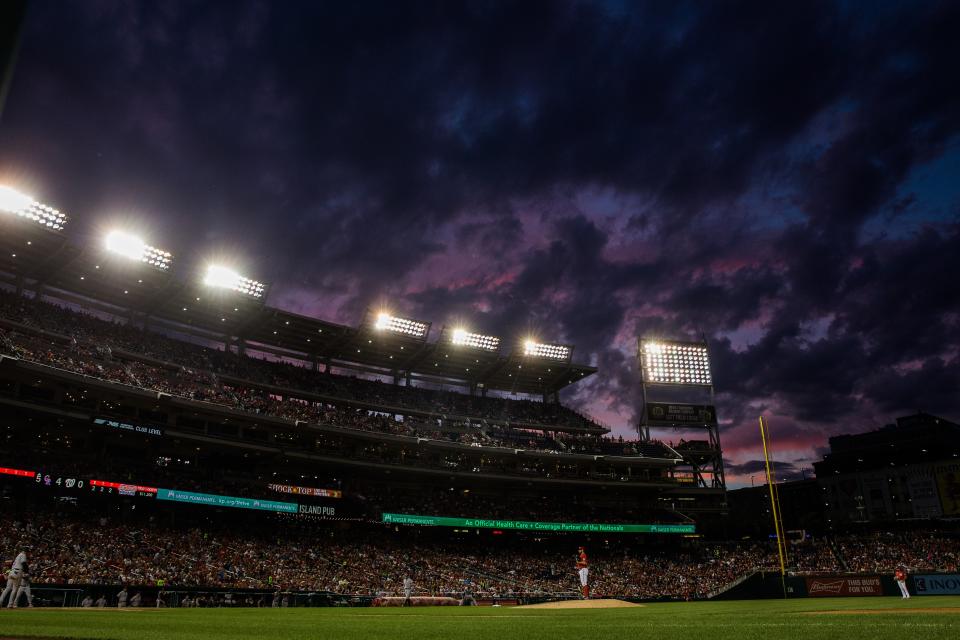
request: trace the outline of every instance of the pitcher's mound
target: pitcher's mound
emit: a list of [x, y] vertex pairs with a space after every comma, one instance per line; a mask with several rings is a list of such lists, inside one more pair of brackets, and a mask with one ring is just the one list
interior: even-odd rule
[[613, 599], [593, 599], [591, 600], [569, 600], [548, 602], [517, 607], [525, 609], [592, 609], [611, 608], [642, 607], [646, 605], [639, 604]]

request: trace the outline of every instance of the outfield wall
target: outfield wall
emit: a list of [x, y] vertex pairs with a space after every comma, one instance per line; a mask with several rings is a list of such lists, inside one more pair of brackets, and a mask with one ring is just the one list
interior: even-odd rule
[[[785, 591], [787, 598], [822, 597], [902, 596], [892, 575], [864, 574], [828, 574], [812, 576], [787, 576], [782, 579], [779, 573], [758, 572], [728, 590], [717, 595], [712, 599], [723, 600], [766, 599], [783, 599]], [[960, 595], [960, 574], [953, 574], [928, 572], [909, 576], [907, 582], [909, 593], [914, 596], [945, 595]]]
[[[793, 598], [886, 596], [899, 598], [900, 592], [892, 576], [863, 574], [831, 574], [812, 576], [786, 576], [783, 580], [779, 574], [758, 572], [711, 598], [721, 600], [781, 599], [786, 589], [786, 597]], [[239, 589], [190, 587], [128, 586], [129, 597], [140, 592], [142, 607], [155, 607], [159, 595], [163, 601], [162, 606], [178, 607], [188, 595], [193, 601], [199, 595], [208, 603], [203, 606], [249, 606], [272, 607], [276, 591], [260, 589]], [[108, 607], [116, 608], [121, 585], [78, 584], [66, 585], [38, 584], [33, 587], [36, 606], [78, 606], [83, 598], [88, 595], [95, 600], [102, 595], [108, 599]], [[278, 605], [286, 607], [364, 607], [373, 605], [375, 596], [342, 594], [327, 592], [281, 591]], [[915, 596], [960, 595], [960, 574], [928, 572], [909, 576], [908, 591]], [[493, 599], [477, 597], [478, 604], [527, 604], [575, 597], [543, 593]], [[621, 598], [633, 602], [666, 601], [676, 599], [666, 598], [649, 599]], [[222, 603], [225, 594], [230, 594], [232, 603]], [[447, 594], [458, 599], [460, 594]]]

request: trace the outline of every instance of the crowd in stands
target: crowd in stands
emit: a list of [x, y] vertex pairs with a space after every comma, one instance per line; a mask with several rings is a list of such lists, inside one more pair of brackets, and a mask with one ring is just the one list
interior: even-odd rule
[[[463, 543], [455, 539], [421, 539], [414, 528], [394, 531], [362, 525], [362, 530], [315, 529], [289, 522], [241, 529], [215, 525], [173, 527], [152, 521], [130, 522], [115, 518], [38, 511], [24, 518], [7, 514], [0, 516], [0, 547], [8, 553], [27, 547], [32, 560], [34, 584], [150, 586], [288, 590], [368, 595], [401, 595], [403, 577], [413, 577], [418, 595], [458, 595], [469, 592], [479, 597], [504, 597], [539, 594], [568, 594], [576, 592], [573, 553], [552, 543], [494, 544]], [[598, 597], [619, 597], [692, 599], [701, 598], [756, 570], [775, 571], [779, 563], [770, 544], [753, 542], [723, 543], [688, 542], [668, 549], [613, 545], [590, 549], [592, 593]], [[857, 570], [887, 574], [903, 563], [916, 570], [957, 571], [958, 539], [933, 531], [880, 535], [864, 539], [857, 535], [838, 537], [838, 548], [852, 555], [836, 557], [827, 540], [811, 540], [790, 546], [793, 571], [843, 571], [843, 559], [856, 566], [857, 549], [868, 548], [876, 558]]]
[[947, 543], [942, 539], [924, 532], [910, 531], [906, 532], [874, 532], [841, 538], [838, 542], [841, 554], [848, 570], [858, 572], [883, 572], [894, 566], [902, 565], [912, 571], [934, 570], [943, 569], [955, 572], [960, 568], [960, 547], [955, 539]]
[[99, 344], [103, 347], [133, 352], [186, 367], [278, 387], [296, 389], [326, 396], [372, 404], [500, 423], [547, 427], [563, 426], [596, 429], [600, 426], [573, 410], [560, 404], [488, 396], [484, 397], [421, 387], [408, 387], [341, 375], [318, 375], [308, 368], [281, 362], [245, 357], [187, 342], [118, 322], [110, 322], [69, 308], [0, 291], [0, 317], [29, 326]]
[[[47, 334], [0, 325], [0, 352], [84, 375], [249, 412], [318, 424], [445, 441], [471, 446], [521, 448], [559, 454], [569, 453], [674, 458], [676, 454], [660, 442], [632, 442], [593, 435], [574, 435], [549, 431], [550, 422], [563, 425], [570, 415], [580, 417], [562, 405], [479, 397], [319, 373], [284, 363], [269, 362], [210, 349], [118, 323], [112, 323], [59, 306], [0, 292], [0, 317]], [[401, 421], [387, 406], [411, 408]], [[131, 357], [130, 352], [162, 361], [154, 362]], [[467, 417], [449, 415], [463, 411]], [[291, 390], [282, 393], [273, 386]], [[324, 396], [320, 400], [308, 394]]]

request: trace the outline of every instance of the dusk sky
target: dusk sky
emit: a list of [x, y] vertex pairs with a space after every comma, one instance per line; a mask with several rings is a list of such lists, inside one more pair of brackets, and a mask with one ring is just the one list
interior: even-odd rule
[[34, 0], [26, 21], [16, 74], [0, 124], [0, 180], [68, 212], [77, 243], [118, 222], [174, 253], [182, 278], [211, 255], [230, 259], [242, 273], [273, 284], [269, 304], [355, 326], [369, 304], [442, 325], [458, 323], [512, 340], [524, 334], [575, 345], [575, 360], [599, 367], [599, 373], [562, 397], [627, 437], [638, 420], [637, 335], [709, 340], [729, 481], [748, 484], [760, 456], [756, 416], [768, 416], [784, 475], [797, 475], [822, 455], [829, 435], [872, 429], [919, 409], [960, 421], [960, 3], [954, 2], [472, 2], [162, 2]]

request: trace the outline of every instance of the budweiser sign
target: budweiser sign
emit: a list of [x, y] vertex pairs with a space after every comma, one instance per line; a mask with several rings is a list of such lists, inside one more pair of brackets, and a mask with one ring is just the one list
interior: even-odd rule
[[809, 596], [818, 597], [841, 596], [876, 596], [883, 595], [881, 581], [878, 576], [850, 577], [807, 578], [807, 592]]
[[834, 595], [839, 595], [844, 587], [845, 581], [842, 579], [830, 581], [815, 580], [808, 586], [808, 594], [811, 595], [827, 594]]

